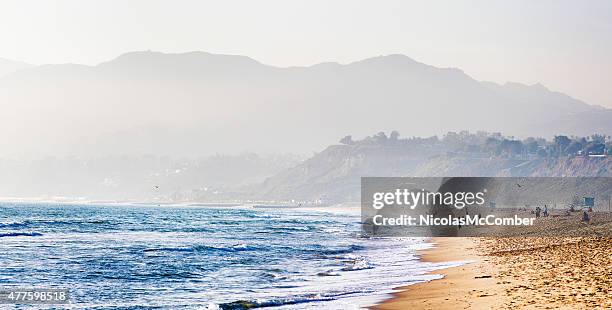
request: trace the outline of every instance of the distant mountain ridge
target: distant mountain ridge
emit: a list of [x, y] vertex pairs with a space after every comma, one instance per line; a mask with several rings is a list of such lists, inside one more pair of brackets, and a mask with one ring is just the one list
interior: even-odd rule
[[32, 65], [22, 62], [17, 61], [13, 61], [6, 59], [0, 58], [0, 77], [4, 76], [22, 69], [24, 69], [32, 66]]
[[500, 131], [523, 136], [551, 136], [557, 133], [583, 135], [595, 132], [612, 134], [612, 110], [589, 104], [538, 85], [529, 86], [511, 83], [503, 85], [477, 81], [456, 68], [438, 68], [420, 63], [404, 55], [379, 56], [348, 64], [324, 63], [307, 67], [282, 68], [265, 65], [245, 56], [223, 55], [200, 52], [173, 54], [154, 52], [131, 52], [95, 66], [67, 64], [36, 66], [0, 77], [0, 138], [13, 146], [10, 150], [2, 150], [0, 156], [16, 151], [28, 154], [160, 154], [193, 155], [249, 151], [309, 153], [334, 143], [336, 138], [350, 132], [360, 137], [382, 130], [397, 129], [408, 135], [425, 136], [460, 130]]

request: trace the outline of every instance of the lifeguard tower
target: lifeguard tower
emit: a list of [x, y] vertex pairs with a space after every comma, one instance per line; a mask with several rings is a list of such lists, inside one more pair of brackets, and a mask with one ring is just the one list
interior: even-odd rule
[[595, 206], [595, 198], [593, 197], [583, 197], [583, 207], [588, 207], [590, 212], [592, 212], [592, 211]]

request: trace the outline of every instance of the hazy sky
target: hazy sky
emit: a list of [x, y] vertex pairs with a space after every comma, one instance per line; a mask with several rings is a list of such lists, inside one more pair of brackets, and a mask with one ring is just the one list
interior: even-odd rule
[[202, 51], [247, 55], [267, 64], [282, 66], [309, 65], [325, 61], [345, 63], [383, 54], [401, 53], [425, 63], [441, 67], [458, 67], [477, 79], [499, 82], [514, 81], [530, 84], [540, 82], [552, 89], [560, 91], [591, 103], [612, 107], [610, 88], [612, 84], [612, 1], [536, 1], [532, 0], [490, 1], [341, 1], [335, 0], [279, 1], [201, 1], [103, 0], [97, 1], [75, 0], [52, 1], [0, 0], [0, 57], [37, 64], [50, 63], [71, 63], [94, 64], [111, 59], [124, 52], [147, 49], [168, 52]]

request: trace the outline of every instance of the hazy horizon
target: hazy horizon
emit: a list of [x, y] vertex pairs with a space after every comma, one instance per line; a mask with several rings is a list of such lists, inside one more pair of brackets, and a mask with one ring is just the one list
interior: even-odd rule
[[[77, 309], [246, 309], [257, 308], [294, 309], [419, 308], [524, 307], [610, 305], [610, 281], [598, 271], [610, 270], [610, 243], [599, 239], [612, 235], [612, 100], [612, 0], [537, 0], [225, 0], [0, 0], [0, 303], [12, 307], [66, 307]], [[523, 246], [516, 242], [476, 242], [476, 238], [449, 238], [441, 244], [430, 237], [543, 237]], [[446, 261], [427, 262], [420, 258], [424, 249]]]

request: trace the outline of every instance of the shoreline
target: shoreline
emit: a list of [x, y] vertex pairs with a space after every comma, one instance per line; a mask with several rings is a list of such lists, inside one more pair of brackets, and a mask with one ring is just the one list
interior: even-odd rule
[[434, 309], [438, 310], [453, 309], [484, 309], [501, 308], [505, 303], [505, 288], [496, 277], [498, 270], [489, 260], [479, 254], [476, 248], [477, 244], [475, 238], [457, 237], [437, 237], [429, 239], [435, 247], [419, 251], [421, 261], [433, 263], [455, 261], [465, 261], [463, 265], [433, 271], [427, 274], [442, 274], [442, 278], [430, 281], [405, 286], [397, 288], [390, 298], [369, 308], [378, 310], [411, 309]]

